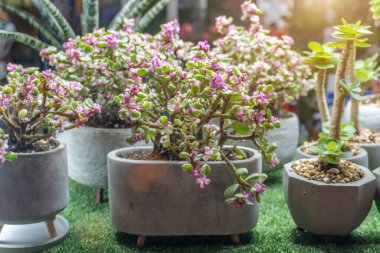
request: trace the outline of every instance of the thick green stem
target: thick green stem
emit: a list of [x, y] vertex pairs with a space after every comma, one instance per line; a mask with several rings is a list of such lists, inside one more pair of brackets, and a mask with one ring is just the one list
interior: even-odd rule
[[235, 175], [236, 179], [240, 185], [245, 186], [250, 188], [253, 186], [247, 182], [240, 177], [241, 176], [236, 176], [236, 170], [237, 170], [235, 166], [228, 158], [225, 154], [221, 153], [221, 158], [225, 161], [232, 172]]
[[330, 124], [329, 138], [339, 140], [340, 138], [340, 132], [342, 115], [344, 107], [345, 97], [346, 96], [345, 92], [341, 89], [340, 84], [340, 80], [345, 79], [345, 75], [352, 50], [354, 46], [353, 41], [347, 41], [345, 45], [341, 54], [339, 63], [337, 68], [334, 85], [334, 98]]
[[[359, 131], [359, 101], [351, 97], [351, 106], [350, 119], [352, 123], [353, 121], [357, 134]], [[350, 82], [354, 82], [356, 81], [355, 70], [356, 52], [356, 48], [354, 47], [353, 47], [352, 52], [349, 63], [348, 75], [349, 75]]]
[[322, 124], [323, 123], [330, 121], [330, 117], [327, 104], [325, 92], [326, 78], [327, 74], [327, 70], [325, 69], [319, 69], [318, 71], [318, 75], [317, 84], [315, 88], [317, 101], [318, 107], [321, 117]]

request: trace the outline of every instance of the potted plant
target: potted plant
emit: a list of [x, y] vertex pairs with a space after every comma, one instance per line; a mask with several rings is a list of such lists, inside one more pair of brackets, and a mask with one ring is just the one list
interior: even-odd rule
[[313, 151], [318, 154], [318, 158], [301, 159], [291, 163], [286, 164], [283, 176], [283, 184], [286, 201], [294, 221], [298, 227], [316, 234], [329, 235], [346, 235], [359, 226], [370, 210], [375, 193], [376, 185], [374, 176], [367, 168], [342, 159], [350, 154], [341, 150], [344, 144], [340, 141], [341, 123], [345, 97], [349, 94], [360, 94], [360, 84], [356, 83], [347, 84], [344, 79], [348, 64], [354, 47], [364, 45], [366, 40], [363, 36], [368, 33], [365, 26], [360, 29], [353, 29], [360, 23], [352, 24], [343, 21], [343, 25], [335, 27], [334, 36], [339, 40], [336, 45], [343, 45], [343, 49], [337, 69], [334, 90], [334, 100], [328, 136], [321, 136], [317, 146], [312, 147]]
[[[0, 201], [0, 229], [7, 230], [5, 237], [0, 237], [0, 250], [16, 249], [23, 250], [41, 250], [63, 239], [68, 232], [68, 223], [63, 217], [57, 216], [66, 206], [68, 202], [68, 184], [66, 146], [55, 139], [58, 132], [78, 127], [86, 123], [91, 116], [99, 111], [100, 107], [89, 99], [82, 101], [69, 99], [71, 96], [82, 88], [79, 83], [63, 80], [50, 71], [39, 72], [34, 68], [26, 68], [12, 64], [8, 64], [7, 85], [0, 87], [0, 117], [5, 123], [9, 130], [9, 136], [4, 134], [4, 130], [0, 130], [1, 141], [0, 168], [0, 190], [2, 194]], [[65, 118], [71, 118], [75, 123], [70, 126], [64, 126]], [[32, 227], [28, 228], [28, 235], [23, 232], [27, 225], [33, 223]], [[18, 224], [25, 226], [6, 226]], [[47, 232], [52, 239], [46, 237]], [[47, 230], [43, 229], [46, 222]]]
[[[281, 122], [281, 128], [270, 131], [268, 136], [268, 140], [277, 144], [278, 148], [276, 152], [281, 163], [285, 163], [293, 159], [298, 145], [299, 133], [299, 121], [297, 116], [293, 113], [284, 110], [284, 104], [290, 101], [297, 100], [302, 96], [306, 95], [313, 85], [315, 81], [308, 65], [304, 63], [302, 56], [292, 49], [293, 41], [291, 37], [285, 36], [278, 38], [268, 34], [268, 31], [264, 30], [260, 22], [260, 16], [261, 12], [252, 1], [245, 1], [241, 7], [243, 12], [242, 19], [248, 19], [251, 25], [247, 28], [233, 24], [233, 19], [223, 16], [216, 18], [216, 29], [223, 36], [214, 42], [213, 52], [217, 55], [226, 63], [238, 66], [241, 71], [247, 73], [251, 92], [255, 91], [257, 87], [262, 84], [273, 85], [272, 95], [274, 98], [270, 105], [273, 115], [279, 117]], [[241, 141], [238, 145], [245, 145]]]
[[[361, 91], [361, 82], [352, 78], [352, 66], [355, 61], [356, 47], [366, 47], [370, 44], [365, 43], [367, 39], [363, 37], [371, 33], [366, 26], [362, 26], [360, 22], [353, 24], [349, 24], [343, 19], [343, 25], [336, 27], [336, 31], [331, 35], [339, 40], [353, 40], [354, 45], [350, 48], [350, 52], [343, 51], [342, 54], [346, 52], [348, 59], [345, 55], [341, 55], [341, 60], [338, 65], [335, 80], [335, 87], [344, 90], [339, 93], [334, 92], [335, 96], [341, 94], [339, 99], [342, 100], [344, 105], [345, 96], [349, 95], [354, 99], [360, 99]], [[338, 140], [346, 141], [343, 147], [343, 151], [351, 151], [354, 156], [345, 159], [357, 164], [368, 167], [368, 153], [356, 143], [347, 142], [353, 140], [356, 131], [353, 125], [345, 124], [341, 126], [341, 118], [338, 119], [337, 123], [334, 123], [334, 127], [339, 126], [338, 134], [334, 137]], [[332, 59], [332, 55], [327, 50], [327, 46], [324, 47], [316, 43], [311, 43], [310, 45], [313, 52], [308, 54], [308, 61], [317, 64], [318, 58], [318, 50], [320, 54], [321, 59], [325, 57]], [[306, 158], [310, 158], [316, 155], [310, 147], [311, 146], [315, 145], [315, 143], [306, 143], [298, 148], [295, 159]], [[324, 125], [322, 135], [326, 135], [330, 136], [331, 126], [331, 122]], [[325, 95], [318, 92], [317, 95], [318, 104], [323, 104], [324, 97]], [[351, 79], [351, 83], [348, 83], [344, 80], [345, 76], [345, 71], [350, 72]], [[340, 104], [338, 102], [333, 108], [333, 110], [338, 110], [341, 115], [343, 112], [343, 108], [339, 108]], [[329, 46], [334, 46], [343, 47], [343, 42], [338, 42], [334, 43], [329, 43]], [[323, 76], [318, 75], [319, 79], [317, 83], [324, 86]], [[322, 108], [321, 116], [322, 114], [328, 115], [325, 109]], [[335, 117], [342, 117], [335, 111], [334, 113]], [[321, 123], [326, 123], [326, 117], [324, 122]], [[340, 71], [344, 68], [344, 72]]]
[[[146, 67], [136, 69], [138, 74], [125, 93], [114, 98], [121, 105], [120, 116], [132, 126], [132, 135], [127, 139], [132, 142], [149, 141], [153, 142], [153, 147], [131, 147], [115, 150], [108, 154], [109, 197], [112, 222], [116, 229], [123, 232], [139, 235], [138, 244], [143, 246], [146, 236], [159, 235], [232, 235], [236, 243], [238, 238], [237, 234], [248, 231], [257, 224], [260, 196], [265, 188], [263, 181], [266, 177], [261, 171], [261, 155], [251, 148], [223, 145], [229, 140], [251, 140], [260, 151], [265, 161], [275, 166], [278, 161], [273, 152], [276, 146], [267, 142], [265, 138], [265, 132], [279, 126], [279, 121], [272, 115], [268, 106], [271, 99], [272, 85], [260, 85], [253, 94], [248, 94], [247, 83], [247, 76], [236, 67], [220, 65], [211, 52], [208, 42], [200, 42], [190, 50], [185, 64], [172, 55], [158, 61], [153, 59]], [[170, 27], [164, 26], [163, 31], [156, 36], [166, 36]], [[237, 209], [224, 204], [224, 196], [226, 201], [242, 208]], [[219, 118], [219, 125], [211, 123], [212, 118]], [[193, 175], [198, 188], [193, 182], [188, 174]]]
[[[103, 203], [103, 191], [107, 186], [107, 159], [106, 154], [112, 150], [126, 146], [125, 137], [130, 134], [129, 125], [118, 117], [119, 106], [114, 102], [113, 97], [125, 91], [133, 75], [136, 75], [134, 68], [138, 65], [142, 66], [152, 59], [150, 47], [155, 47], [157, 56], [160, 57], [160, 51], [165, 49], [156, 42], [152, 42], [153, 36], [145, 34], [132, 33], [133, 21], [125, 30], [115, 31], [97, 30], [90, 34], [70, 40], [64, 44], [65, 51], [59, 51], [54, 46], [41, 50], [40, 54], [43, 59], [47, 59], [50, 65], [54, 67], [61, 77], [68, 80], [80, 81], [84, 87], [77, 95], [81, 97], [89, 98], [102, 105], [102, 112], [91, 119], [86, 126], [63, 134], [61, 138], [67, 141], [68, 145], [69, 167], [69, 177], [80, 183], [97, 188], [97, 203]], [[81, 143], [73, 140], [83, 140]]]

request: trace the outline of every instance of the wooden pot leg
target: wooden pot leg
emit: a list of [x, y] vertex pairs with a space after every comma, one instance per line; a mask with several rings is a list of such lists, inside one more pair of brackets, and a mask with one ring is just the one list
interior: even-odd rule
[[2, 230], [2, 229], [4, 225], [2, 224], [0, 224], [0, 235]]
[[50, 237], [53, 238], [57, 236], [56, 227], [55, 229], [54, 220], [55, 219], [51, 220], [45, 221], [45, 223], [47, 227], [48, 232]]
[[98, 204], [102, 204], [104, 201], [104, 189], [102, 188], [96, 188], [96, 203]]
[[232, 234], [234, 235], [230, 235], [231, 242], [237, 245], [241, 243], [241, 242], [240, 238], [238, 234]]
[[141, 248], [145, 246], [147, 237], [142, 235], [139, 235], [137, 241], [137, 246]]

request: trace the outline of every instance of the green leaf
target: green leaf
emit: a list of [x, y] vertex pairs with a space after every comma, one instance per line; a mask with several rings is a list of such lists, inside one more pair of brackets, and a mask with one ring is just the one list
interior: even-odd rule
[[17, 157], [17, 155], [16, 154], [12, 152], [8, 152], [7, 154], [6, 152], [5, 159], [11, 161], [12, 161], [16, 159]]
[[141, 0], [127, 0], [124, 5], [121, 9], [114, 17], [109, 26], [109, 29], [112, 30], [116, 30], [122, 25], [122, 21], [132, 9], [136, 4], [136, 3]]
[[143, 76], [148, 73], [148, 69], [144, 68], [140, 68], [139, 70], [138, 68], [137, 75], [141, 77], [142, 76]]
[[0, 29], [0, 37], [15, 40], [30, 47], [30, 48], [40, 51], [44, 48], [47, 48], [49, 45], [29, 35], [23, 33], [17, 32], [12, 32]]
[[211, 168], [208, 164], [204, 164], [201, 168], [201, 171], [203, 175], [209, 175], [211, 172]]
[[230, 186], [224, 191], [224, 197], [227, 198], [234, 196], [234, 194], [239, 187], [241, 185], [237, 184], [234, 184]]
[[323, 46], [320, 43], [316, 42], [309, 42], [308, 45], [309, 49], [313, 50], [311, 51], [319, 52], [323, 52], [324, 50]]
[[251, 133], [251, 127], [246, 124], [242, 123], [238, 121], [235, 121], [235, 122], [231, 124], [231, 125], [235, 132], [241, 135], [246, 135], [250, 133]]
[[236, 168], [235, 175], [238, 176], [245, 175], [249, 173], [247, 168], [238, 168], [237, 170]]
[[192, 165], [188, 163], [183, 165], [182, 164], [182, 169], [186, 172], [188, 172], [192, 170], [193, 170], [193, 165]]

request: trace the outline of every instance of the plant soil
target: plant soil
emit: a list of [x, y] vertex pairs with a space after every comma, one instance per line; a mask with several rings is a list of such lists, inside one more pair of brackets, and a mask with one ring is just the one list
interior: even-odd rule
[[380, 108], [380, 94], [375, 94], [377, 95], [370, 96], [370, 97], [363, 100], [361, 102], [362, 105], [366, 105], [367, 106]]
[[[34, 153], [48, 151], [52, 150], [58, 147], [60, 144], [57, 140], [53, 139], [48, 139], [50, 140], [40, 140], [33, 143], [31, 147], [30, 147], [25, 151], [21, 151], [17, 149], [12, 149], [11, 147], [10, 151], [17, 153]], [[10, 146], [12, 146], [11, 144]]]
[[[345, 152], [352, 152], [353, 154], [353, 156], [360, 155], [361, 151], [360, 152], [361, 148], [353, 143], [349, 142], [345, 142], [342, 148], [342, 151]], [[317, 155], [310, 151], [310, 147], [316, 145], [316, 142], [314, 141], [310, 141], [312, 142], [304, 142], [304, 143], [301, 147], [301, 151], [307, 154], [312, 155]]]
[[[186, 161], [185, 159], [181, 159], [176, 156], [175, 156], [170, 152], [165, 151], [161, 153], [156, 154], [151, 152], [152, 151], [136, 151], [132, 153], [124, 153], [117, 155], [121, 158], [133, 160], [145, 160], [166, 161]], [[226, 150], [223, 150], [223, 153], [231, 160], [243, 160], [241, 159], [237, 159], [236, 156], [235, 152], [234, 152], [230, 149]], [[247, 153], [247, 157], [242, 159], [244, 159], [250, 157]]]
[[368, 129], [360, 129], [360, 130], [359, 134], [350, 140], [351, 142], [362, 143], [380, 143], [380, 133], [376, 133], [375, 131]]
[[295, 173], [306, 178], [310, 180], [321, 181], [325, 183], [346, 183], [353, 182], [359, 180], [364, 177], [364, 173], [358, 166], [351, 162], [343, 160], [340, 161], [340, 164], [327, 170], [323, 168], [323, 163], [318, 159], [306, 159], [293, 162], [291, 166]]

